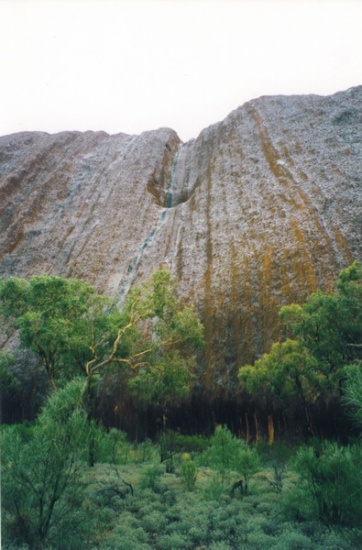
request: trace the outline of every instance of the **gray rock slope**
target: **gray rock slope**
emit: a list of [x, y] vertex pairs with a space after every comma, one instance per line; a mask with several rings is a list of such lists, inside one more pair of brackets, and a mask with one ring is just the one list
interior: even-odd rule
[[167, 267], [179, 278], [181, 292], [187, 300], [195, 302], [205, 322], [207, 345], [202, 359], [202, 384], [221, 392], [231, 387], [237, 368], [267, 350], [281, 331], [277, 315], [280, 305], [300, 300], [316, 289], [330, 290], [339, 270], [361, 257], [362, 185], [362, 86], [327, 97], [314, 96], [264, 97], [251, 101], [232, 112], [225, 120], [204, 130], [197, 139], [182, 143], [173, 129], [161, 129], [134, 136], [119, 134], [66, 132], [54, 135], [26, 132], [0, 138], [0, 276], [24, 276], [45, 273], [86, 279], [104, 293], [116, 294], [121, 303], [130, 287], [160, 267]]

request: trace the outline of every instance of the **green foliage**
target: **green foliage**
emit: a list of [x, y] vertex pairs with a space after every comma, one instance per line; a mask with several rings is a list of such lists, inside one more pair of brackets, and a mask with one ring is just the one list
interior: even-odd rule
[[320, 450], [311, 448], [301, 449], [297, 457], [296, 467], [305, 483], [305, 490], [312, 498], [316, 506], [320, 520], [328, 526], [360, 527], [360, 522], [362, 515], [362, 481], [360, 473], [362, 468], [362, 454], [360, 446], [339, 447], [337, 443], [327, 442], [322, 445]]
[[282, 343], [274, 343], [269, 353], [263, 355], [261, 359], [257, 360], [254, 365], [247, 365], [241, 368], [239, 372], [239, 378], [248, 392], [252, 394], [260, 394], [260, 392], [266, 396], [270, 396], [280, 403], [284, 403], [286, 399], [298, 398], [304, 401], [312, 401], [320, 390], [321, 382], [320, 374], [317, 369], [317, 360], [297, 341], [289, 339]]
[[129, 386], [133, 394], [143, 401], [161, 406], [165, 410], [170, 402], [174, 403], [186, 397], [189, 393], [193, 377], [193, 371], [196, 363], [195, 350], [203, 345], [203, 326], [192, 308], [184, 306], [177, 298], [176, 280], [165, 270], [159, 270], [142, 286], [132, 290], [125, 306], [125, 312], [131, 316], [136, 315], [143, 323], [144, 338], [141, 350], [134, 353], [133, 373], [129, 381]]
[[[165, 412], [170, 403], [185, 398], [191, 385], [196, 351], [202, 343], [202, 326], [193, 310], [178, 300], [176, 282], [167, 271], [159, 271], [145, 284], [131, 292], [121, 313], [87, 285], [43, 278], [29, 282], [14, 278], [0, 283], [1, 311], [23, 335], [23, 345], [39, 354], [52, 381], [63, 379], [64, 388], [53, 392], [34, 425], [3, 426], [1, 433], [2, 459], [2, 513], [3, 541], [9, 549], [28, 545], [34, 549], [79, 550], [83, 548], [149, 550], [211, 548], [215, 549], [269, 548], [337, 548], [345, 550], [361, 547], [360, 519], [362, 515], [361, 448], [357, 445], [342, 448], [331, 442], [300, 450], [295, 463], [284, 468], [290, 452], [282, 447], [269, 446], [263, 450], [264, 468], [262, 472], [257, 449], [236, 438], [224, 427], [218, 427], [210, 440], [163, 430], [158, 443], [169, 473], [163, 475], [164, 468], [155, 462], [156, 448], [148, 441], [134, 449], [121, 431], [111, 429], [107, 434], [90, 421], [90, 399], [100, 376], [113, 366], [122, 367], [125, 381], [140, 400], [157, 405]], [[297, 338], [276, 345], [252, 367], [244, 367], [240, 375], [245, 388], [279, 404], [307, 407], [322, 396], [335, 395], [343, 378], [346, 403], [361, 424], [362, 378], [359, 358], [361, 343], [361, 269], [357, 263], [340, 274], [335, 294], [326, 296], [318, 293], [303, 306], [288, 306], [282, 314]], [[0, 378], [9, 389], [13, 388], [11, 355], [0, 353]], [[90, 470], [85, 466], [91, 444], [99, 463]], [[242, 490], [242, 499], [232, 498], [231, 483]], [[74, 373], [83, 371], [88, 378], [74, 378]], [[184, 451], [192, 460], [177, 461]], [[249, 494], [248, 485], [253, 475], [253, 491]], [[332, 350], [328, 349], [328, 333]], [[65, 384], [67, 376], [74, 379]]]
[[207, 438], [201, 435], [185, 435], [178, 433], [177, 436], [177, 448], [178, 452], [187, 452], [191, 454], [200, 453], [208, 448], [209, 442]]
[[260, 461], [257, 453], [255, 449], [248, 446], [244, 441], [233, 436], [226, 427], [220, 426], [216, 428], [214, 436], [210, 440], [210, 446], [204, 455], [204, 461], [219, 473], [223, 485], [229, 477], [230, 472], [234, 471], [242, 475], [243, 479], [243, 492], [247, 493], [250, 479], [260, 468]]
[[156, 450], [151, 440], [147, 439], [141, 443], [138, 444], [136, 450], [136, 457], [137, 455], [139, 461], [143, 463], [152, 461], [155, 459], [156, 455]]
[[115, 464], [126, 464], [132, 461], [132, 447], [127, 439], [127, 435], [120, 430], [114, 428], [106, 432], [102, 430], [98, 429], [95, 430], [94, 439], [96, 458], [97, 456], [97, 462]]
[[321, 369], [329, 376], [337, 370], [347, 364], [352, 363], [360, 357], [360, 348], [362, 344], [362, 265], [355, 261], [351, 266], [340, 272], [336, 285], [336, 291], [332, 294], [324, 294], [319, 291], [309, 296], [303, 307], [294, 305], [283, 307], [280, 312], [281, 318], [297, 337], [299, 342], [306, 347], [317, 360]]
[[277, 493], [279, 493], [282, 491], [284, 484], [285, 475], [286, 469], [285, 465], [279, 463], [275, 463], [273, 467], [273, 477], [270, 481], [270, 483]]
[[81, 281], [43, 275], [31, 277], [29, 281], [13, 278], [0, 281], [0, 308], [3, 315], [19, 333], [22, 346], [34, 352], [41, 360], [53, 386], [59, 377], [68, 378], [84, 370], [86, 362], [92, 358], [92, 349], [97, 348], [97, 353], [101, 354], [115, 335], [115, 324], [119, 323], [118, 315], [109, 311], [110, 303], [108, 298], [97, 295], [93, 287]]
[[175, 279], [166, 270], [158, 270], [146, 283], [130, 292], [123, 310], [119, 311], [105, 296], [97, 295], [93, 287], [82, 281], [46, 276], [32, 277], [29, 281], [12, 278], [0, 281], [0, 312], [19, 333], [22, 346], [34, 352], [40, 357], [53, 387], [60, 378], [66, 379], [82, 372], [86, 375], [91, 394], [93, 381], [114, 366], [122, 367], [132, 393], [142, 401], [159, 405], [164, 409], [171, 402], [183, 399], [189, 393], [193, 377], [192, 372], [196, 364], [195, 350], [203, 344], [203, 327], [193, 309], [184, 305], [177, 297], [177, 287]]
[[29, 430], [22, 426], [4, 426], [2, 434], [2, 502], [4, 509], [3, 525], [5, 539], [16, 536], [16, 540], [41, 548], [46, 542], [59, 534], [58, 527], [66, 522], [66, 516], [73, 513], [79, 507], [82, 491], [80, 460], [84, 454], [89, 433], [93, 429], [84, 412], [83, 401], [84, 382], [75, 379], [63, 389], [55, 392], [43, 409], [36, 423]]
[[192, 454], [199, 453], [206, 450], [210, 445], [209, 439], [205, 437], [197, 435], [185, 435], [173, 430], [164, 430], [158, 440], [161, 450], [161, 455], [166, 456], [171, 453], [190, 453]]
[[160, 550], [173, 550], [176, 548], [179, 550], [187, 549], [191, 549], [190, 543], [185, 536], [183, 536], [177, 533], [173, 533], [169, 535], [164, 535], [160, 537], [158, 544]]
[[140, 484], [142, 489], [149, 489], [154, 490], [158, 487], [160, 478], [162, 473], [159, 464], [151, 464], [144, 469], [142, 475]]
[[182, 462], [181, 471], [183, 480], [185, 484], [187, 490], [190, 491], [194, 489], [195, 487], [197, 476], [197, 468], [194, 462], [190, 460], [186, 460]]
[[191, 357], [183, 358], [178, 350], [166, 354], [154, 363], [142, 366], [135, 377], [130, 379], [129, 384], [132, 393], [144, 402], [149, 403], [158, 404], [165, 408], [171, 403], [175, 404], [188, 396], [193, 376], [192, 372], [195, 366], [195, 357]]
[[208, 447], [210, 443], [206, 438], [198, 436], [189, 436], [183, 435], [178, 432], [171, 430], [163, 429], [158, 438], [158, 442], [160, 453], [161, 462], [165, 462], [167, 472], [174, 472], [174, 457], [178, 456], [182, 453], [186, 453], [190, 452], [193, 454], [200, 452]]
[[244, 493], [248, 492], [249, 481], [254, 474], [260, 470], [261, 466], [260, 462], [259, 457], [255, 448], [248, 447], [245, 443], [240, 450], [236, 459], [235, 470], [242, 475], [244, 483], [243, 488]]
[[218, 474], [213, 474], [208, 480], [208, 481], [204, 488], [204, 496], [205, 500], [210, 501], [218, 501], [224, 496], [225, 492], [224, 479]]
[[215, 431], [214, 435], [210, 439], [210, 447], [205, 453], [203, 457], [207, 465], [208, 465], [214, 469], [220, 474], [222, 482], [224, 482], [229, 472], [235, 469], [241, 448], [242, 442], [233, 436], [227, 428], [223, 426], [218, 426]]
[[[244, 494], [242, 499], [232, 498], [222, 485], [220, 475], [214, 476], [216, 470], [199, 468], [197, 483], [192, 491], [185, 491], [183, 477], [175, 474], [162, 475], [162, 467], [151, 462], [128, 463], [117, 467], [103, 462], [88, 471], [80, 459], [77, 464], [82, 471], [81, 479], [64, 493], [55, 506], [51, 529], [42, 547], [63, 550], [79, 550], [86, 548], [104, 550], [116, 549], [155, 550], [182, 548], [193, 550], [197, 548], [229, 548], [233, 550], [269, 548], [289, 549], [296, 548], [315, 550], [322, 548], [353, 550], [361, 547], [361, 532], [355, 527], [340, 527], [338, 532], [318, 521], [318, 504], [304, 477], [300, 479], [298, 473], [301, 469], [298, 461], [293, 472], [293, 464], [289, 465], [282, 494], [276, 493], [266, 480], [272, 473], [269, 467], [254, 478], [253, 494]], [[6, 526], [6, 548], [17, 550], [21, 547], [18, 524], [9, 537], [9, 514], [4, 512], [7, 517]], [[38, 425], [18, 431], [26, 441], [31, 442]], [[131, 482], [134, 488], [134, 493], [123, 483], [123, 477]], [[355, 505], [350, 498], [349, 505]], [[224, 440], [230, 440], [224, 434]], [[34, 514], [35, 507], [29, 514]], [[42, 548], [38, 545], [31, 548]]]
[[319, 291], [310, 295], [304, 305], [292, 304], [281, 308], [280, 315], [289, 332], [293, 333], [295, 340], [287, 339], [284, 343], [274, 343], [270, 352], [265, 354], [252, 365], [245, 365], [238, 371], [243, 390], [252, 395], [258, 395], [271, 404], [281, 407], [287, 406], [294, 411], [303, 409], [309, 433], [313, 432], [310, 422], [309, 407], [319, 401], [327, 402], [334, 398], [340, 399], [343, 382], [347, 375], [349, 365], [360, 361], [362, 350], [362, 266], [357, 261], [341, 272], [335, 286], [335, 293], [325, 294]]
[[20, 381], [16, 378], [12, 372], [11, 367], [14, 365], [15, 361], [14, 355], [9, 351], [5, 350], [0, 350], [0, 380], [1, 394], [2, 398], [13, 399], [20, 393], [21, 388]]
[[120, 548], [126, 550], [151, 550], [151, 546], [147, 545], [147, 534], [133, 515], [126, 511], [123, 511], [119, 523], [114, 522], [115, 524], [113, 530], [107, 529], [106, 535], [103, 539], [101, 545], [96, 547], [102, 550], [119, 550]]
[[289, 529], [284, 531], [284, 532], [280, 537], [274, 548], [277, 550], [293, 549], [294, 550], [311, 550], [315, 547], [312, 541], [307, 536], [302, 533], [293, 531]]
[[362, 364], [356, 364], [350, 366], [347, 371], [347, 377], [344, 388], [345, 392], [344, 398], [344, 402], [348, 407], [357, 426], [362, 427]]

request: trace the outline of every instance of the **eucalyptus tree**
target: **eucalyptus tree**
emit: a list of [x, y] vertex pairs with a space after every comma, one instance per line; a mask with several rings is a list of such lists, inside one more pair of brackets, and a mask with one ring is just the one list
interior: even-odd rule
[[354, 262], [351, 266], [341, 271], [335, 285], [335, 290], [331, 293], [324, 293], [318, 291], [310, 295], [303, 305], [292, 304], [281, 308], [280, 315], [281, 319], [302, 345], [306, 347], [317, 360], [320, 366], [328, 376], [332, 376], [342, 367], [362, 358], [362, 265], [358, 262]]
[[98, 295], [93, 287], [85, 282], [79, 280], [41, 275], [32, 277], [28, 280], [17, 278], [9, 278], [0, 282], [0, 310], [10, 327], [18, 331], [21, 346], [30, 350], [39, 357], [52, 387], [54, 387], [59, 379], [68, 379], [85, 370], [85, 364], [92, 358], [92, 348], [96, 342], [105, 349], [115, 333], [115, 327], [119, 319], [119, 312], [110, 309], [111, 302], [107, 297]]
[[203, 327], [194, 309], [178, 298], [176, 281], [167, 270], [158, 270], [147, 281], [131, 291], [122, 310], [110, 298], [98, 294], [92, 286], [83, 281], [42, 275], [33, 277], [29, 280], [10, 278], [0, 282], [0, 311], [14, 329], [18, 330], [21, 344], [39, 356], [53, 388], [59, 379], [69, 379], [81, 372], [86, 376], [88, 388], [100, 377], [113, 368], [122, 369], [133, 392], [144, 401], [156, 403], [165, 406], [172, 400], [184, 397], [189, 391], [196, 359], [195, 350], [203, 344]]
[[328, 403], [341, 400], [350, 365], [355, 364], [360, 365], [362, 357], [362, 265], [355, 261], [351, 266], [341, 271], [335, 285], [334, 292], [328, 293], [316, 292], [310, 295], [304, 304], [291, 304], [280, 309], [280, 316], [288, 331], [294, 338], [282, 342], [274, 343], [270, 351], [266, 353], [252, 365], [244, 365], [239, 371], [239, 378], [243, 388], [247, 393], [261, 397], [273, 407], [286, 408], [298, 410], [302, 407], [305, 414], [306, 423], [309, 433], [313, 432], [309, 411], [312, 405], [322, 401]]

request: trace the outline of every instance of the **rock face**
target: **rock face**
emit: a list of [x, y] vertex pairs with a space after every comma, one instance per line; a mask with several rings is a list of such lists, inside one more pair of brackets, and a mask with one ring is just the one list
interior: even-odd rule
[[178, 277], [182, 294], [189, 300], [195, 301], [205, 323], [207, 345], [202, 362], [202, 384], [214, 391], [231, 388], [237, 368], [267, 350], [281, 330], [277, 316], [280, 305], [301, 300], [316, 288], [330, 289], [340, 270], [361, 257], [362, 181], [362, 86], [328, 97], [311, 96], [265, 97], [251, 101], [233, 112], [223, 121], [204, 130], [197, 139], [182, 144], [174, 130], [162, 129], [135, 136], [120, 134], [66, 132], [52, 136], [44, 133], [21, 133], [0, 138], [0, 276], [24, 276], [45, 273], [85, 279], [105, 293], [117, 293], [121, 303], [132, 284], [141, 280], [158, 267], [168, 267]]

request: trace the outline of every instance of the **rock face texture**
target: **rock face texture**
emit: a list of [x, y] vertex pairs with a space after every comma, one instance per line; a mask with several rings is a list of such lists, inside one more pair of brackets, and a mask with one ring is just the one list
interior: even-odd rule
[[223, 121], [204, 130], [197, 139], [182, 144], [174, 130], [162, 129], [135, 136], [120, 134], [66, 132], [55, 135], [29, 132], [0, 137], [0, 276], [23, 276], [45, 273], [86, 279], [104, 293], [117, 293], [121, 303], [131, 286], [146, 277], [157, 267], [167, 267], [178, 277], [182, 294], [196, 303], [205, 324], [207, 345], [201, 363], [203, 386], [221, 394], [231, 388], [238, 367], [263, 353], [281, 333], [277, 313], [281, 305], [302, 299], [317, 288], [330, 289], [340, 270], [362, 256], [362, 86], [329, 97], [309, 96], [265, 97], [251, 101], [234, 111]]

